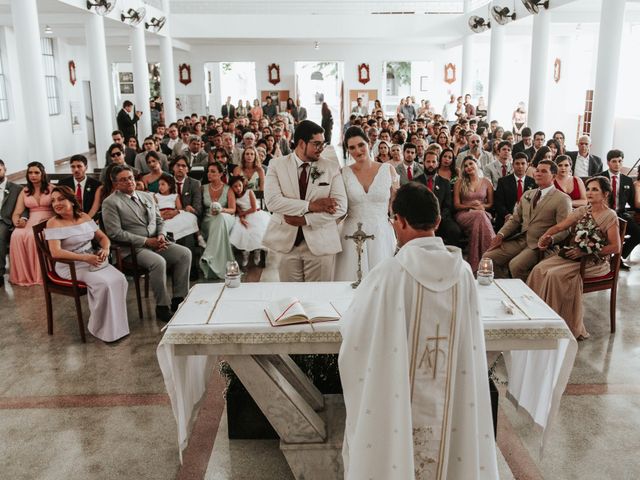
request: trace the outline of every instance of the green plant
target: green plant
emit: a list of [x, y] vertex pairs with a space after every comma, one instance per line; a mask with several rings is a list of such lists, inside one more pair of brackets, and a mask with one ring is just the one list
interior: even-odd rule
[[410, 85], [411, 81], [411, 62], [386, 62], [386, 70], [387, 74], [391, 73], [395, 78], [398, 85]]

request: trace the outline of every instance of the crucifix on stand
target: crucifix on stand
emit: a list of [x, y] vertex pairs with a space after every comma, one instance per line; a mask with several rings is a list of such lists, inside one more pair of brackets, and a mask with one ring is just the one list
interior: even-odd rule
[[361, 263], [362, 255], [364, 244], [367, 239], [375, 239], [375, 235], [367, 235], [362, 229], [362, 223], [358, 221], [357, 226], [357, 230], [351, 235], [345, 235], [344, 238], [347, 239], [352, 239], [355, 243], [358, 259], [357, 280], [351, 284], [352, 288], [356, 289], [361, 282], [362, 278], [362, 272]]

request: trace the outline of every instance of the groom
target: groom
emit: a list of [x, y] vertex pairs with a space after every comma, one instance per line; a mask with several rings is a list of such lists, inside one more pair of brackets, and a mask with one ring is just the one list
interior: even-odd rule
[[320, 157], [324, 144], [324, 129], [312, 121], [304, 120], [296, 127], [294, 135], [294, 150], [291, 154], [271, 160], [265, 182], [264, 196], [266, 205], [272, 216], [263, 240], [264, 246], [280, 254], [279, 273], [281, 282], [331, 281], [335, 254], [341, 251], [341, 244], [337, 222], [346, 213], [347, 207], [346, 195], [338, 164]]

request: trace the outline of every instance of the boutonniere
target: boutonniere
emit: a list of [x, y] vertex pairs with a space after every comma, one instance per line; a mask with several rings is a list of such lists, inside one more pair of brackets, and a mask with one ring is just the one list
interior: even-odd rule
[[90, 186], [89, 188], [88, 186], [86, 189], [87, 192], [90, 192], [91, 190]]
[[9, 189], [5, 189], [4, 192], [6, 194], [10, 194], [10, 190]]
[[316, 184], [315, 183], [315, 181], [324, 174], [324, 171], [319, 170], [316, 165], [311, 166], [310, 175], [311, 180], [312, 178], [312, 183]]
[[629, 185], [624, 185], [624, 189], [629, 189], [630, 188]]
[[435, 187], [435, 190], [439, 190], [440, 188], [437, 184]]

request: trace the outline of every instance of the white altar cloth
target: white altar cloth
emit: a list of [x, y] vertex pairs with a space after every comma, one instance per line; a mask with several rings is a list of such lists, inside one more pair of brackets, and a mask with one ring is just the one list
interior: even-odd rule
[[[246, 283], [235, 289], [225, 288], [223, 284], [195, 284], [169, 324], [156, 352], [178, 426], [180, 453], [187, 446], [189, 431], [217, 355], [250, 355], [304, 353], [338, 353], [341, 341], [340, 321], [306, 324], [272, 327], [263, 310], [270, 301], [293, 296], [303, 301], [329, 300], [339, 312], [344, 312], [350, 304], [354, 291], [348, 282], [275, 283]], [[498, 280], [488, 286], [478, 286], [480, 311], [484, 326], [487, 351], [512, 351], [507, 357], [510, 398], [526, 411], [543, 431], [542, 443], [544, 443], [569, 377], [577, 349], [577, 343], [563, 320], [520, 280]], [[503, 301], [514, 305], [513, 314], [507, 313]]]

